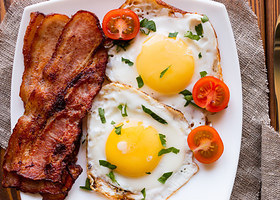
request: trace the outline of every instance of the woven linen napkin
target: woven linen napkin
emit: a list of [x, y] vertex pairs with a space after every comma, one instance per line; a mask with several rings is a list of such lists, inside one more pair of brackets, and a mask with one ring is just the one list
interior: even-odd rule
[[[266, 69], [264, 53], [256, 16], [251, 9], [247, 0], [216, 0], [226, 5], [233, 29], [238, 51], [242, 80], [243, 102], [243, 124], [241, 150], [237, 173], [231, 199], [247, 199], [251, 200], [260, 199], [280, 199], [280, 160], [279, 156], [280, 150], [280, 138], [276, 132], [269, 126], [268, 105], [267, 73]], [[3, 148], [7, 147], [9, 136], [10, 138], [10, 88], [13, 60], [17, 36], [21, 18], [24, 7], [36, 3], [44, 1], [45, 0], [15, 0], [9, 9], [0, 27], [0, 96], [1, 100], [0, 113], [0, 144]]]

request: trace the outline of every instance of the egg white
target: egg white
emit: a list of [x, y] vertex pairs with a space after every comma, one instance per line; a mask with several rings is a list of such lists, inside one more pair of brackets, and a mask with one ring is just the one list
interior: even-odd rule
[[[200, 72], [206, 71], [208, 76], [213, 76], [220, 78], [221, 74], [218, 70], [219, 61], [218, 44], [214, 29], [209, 22], [202, 23], [201, 19], [203, 16], [198, 14], [188, 13], [178, 17], [171, 17], [167, 15], [153, 16], [145, 15], [149, 20], [153, 20], [156, 25], [156, 32], [152, 32], [148, 35], [139, 32], [135, 39], [133, 39], [128, 47], [124, 50], [118, 51], [116, 45], [109, 50], [109, 59], [106, 72], [106, 76], [112, 81], [130, 85], [138, 89], [138, 85], [136, 79], [139, 75], [137, 71], [135, 62], [137, 57], [141, 51], [143, 42], [156, 34], [160, 34], [166, 36], [170, 33], [178, 32], [176, 40], [181, 39], [186, 43], [193, 56], [195, 64], [195, 68], [193, 76], [189, 84], [186, 88], [191, 92], [194, 85], [201, 77]], [[186, 101], [184, 100], [183, 95], [178, 94], [172, 95], [168, 95], [162, 94], [145, 85], [140, 89], [158, 100], [179, 110], [185, 114], [185, 117], [192, 127], [197, 127], [206, 123], [206, 115], [203, 110], [200, 109], [191, 105], [184, 107]], [[201, 23], [204, 31], [203, 36], [199, 41], [193, 40], [183, 36], [187, 31], [191, 31], [196, 35], [195, 26]], [[134, 62], [134, 66], [129, 66], [122, 61], [122, 57]], [[199, 58], [199, 53], [203, 56]]]
[[[92, 181], [99, 179], [102, 183], [98, 190], [110, 196], [116, 196], [115, 187], [132, 192], [127, 196], [134, 199], [142, 199], [141, 189], [146, 188], [147, 199], [160, 200], [165, 199], [171, 195], [183, 185], [196, 173], [198, 169], [197, 165], [193, 161], [193, 155], [187, 144], [187, 137], [189, 130], [189, 125], [181, 113], [158, 102], [149, 96], [136, 89], [120, 84], [111, 83], [103, 87], [93, 103], [92, 109], [88, 116], [87, 124], [88, 142], [87, 150], [88, 168], [88, 172]], [[105, 146], [108, 136], [114, 128], [110, 121], [118, 123], [125, 122], [126, 120], [138, 122], [142, 121], [144, 126], [152, 126], [160, 133], [166, 135], [167, 147], [174, 147], [180, 150], [179, 154], [170, 153], [162, 155], [162, 159], [156, 168], [148, 175], [137, 178], [132, 178], [121, 175], [115, 172], [116, 179], [119, 184], [114, 183], [106, 175], [111, 171], [107, 168], [99, 165], [99, 160], [106, 160]], [[157, 114], [166, 120], [169, 124], [162, 124], [152, 118], [147, 114], [143, 112], [141, 104], [152, 110]], [[165, 184], [160, 183], [157, 179], [167, 172], [173, 172], [172, 176], [168, 179]], [[117, 108], [119, 104], [127, 104], [127, 117], [122, 117], [119, 109]], [[105, 111], [106, 124], [103, 124], [98, 113], [98, 108], [103, 108]]]

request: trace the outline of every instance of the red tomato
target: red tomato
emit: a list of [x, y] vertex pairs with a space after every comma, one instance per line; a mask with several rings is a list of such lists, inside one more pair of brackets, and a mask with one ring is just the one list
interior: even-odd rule
[[105, 15], [102, 23], [102, 27], [104, 32], [106, 36], [112, 39], [127, 40], [133, 39], [137, 34], [138, 33], [140, 28], [140, 24], [138, 16], [132, 11], [128, 9], [115, 9], [110, 11]]
[[230, 95], [229, 89], [228, 88], [226, 84], [222, 81], [212, 76], [207, 76], [198, 80], [194, 86], [192, 91], [193, 99], [196, 105], [207, 110], [211, 112], [218, 112], [222, 110], [227, 107], [229, 101]]
[[219, 159], [223, 152], [224, 148], [223, 142], [222, 141], [218, 133], [213, 127], [208, 126], [204, 125], [206, 126], [201, 126], [196, 128], [192, 130], [187, 139], [188, 144], [190, 148], [194, 153], [195, 158], [200, 162], [202, 163], [209, 164], [216, 161], [218, 159]]

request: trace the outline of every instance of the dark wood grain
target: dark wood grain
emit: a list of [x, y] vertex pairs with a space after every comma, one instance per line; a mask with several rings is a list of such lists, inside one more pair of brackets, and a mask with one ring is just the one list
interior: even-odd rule
[[[273, 78], [273, 44], [274, 32], [277, 16], [279, 15], [280, 5], [279, 0], [248, 0], [248, 1], [252, 7], [253, 11], [255, 12], [258, 17], [258, 21], [261, 32], [261, 34], [266, 55], [266, 60], [268, 75], [269, 88], [270, 94], [269, 93], [270, 101], [269, 105], [270, 109], [270, 113], [271, 123], [275, 128], [276, 119], [275, 106], [275, 102]], [[5, 189], [0, 186], [0, 200], [19, 200], [20, 198], [18, 193], [13, 189]], [[12, 2], [12, 0], [0, 0], [0, 21], [2, 21], [5, 15], [6, 11]], [[0, 174], [0, 181], [2, 181], [2, 165], [4, 153], [4, 149], [1, 149], [0, 152], [1, 155], [0, 160], [1, 165]]]

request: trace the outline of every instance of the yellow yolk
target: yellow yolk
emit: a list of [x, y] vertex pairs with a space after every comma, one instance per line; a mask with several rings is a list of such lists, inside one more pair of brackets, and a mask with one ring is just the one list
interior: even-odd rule
[[138, 73], [140, 74], [143, 80], [145, 85], [147, 85], [151, 88], [161, 93], [168, 94], [175, 94], [185, 89], [191, 80], [194, 72], [194, 60], [190, 51], [187, 45], [183, 40], [179, 39], [169, 38], [165, 36], [161, 35], [154, 35], [154, 36], [146, 40], [143, 44], [141, 52], [138, 56], [136, 60], [136, 65]]
[[133, 123], [129, 123], [122, 127], [120, 136], [116, 134], [115, 129], [113, 129], [108, 138], [106, 144], [106, 158], [108, 162], [117, 166], [117, 167], [114, 171], [125, 176], [133, 177], [137, 177], [141, 176], [146, 175], [147, 172], [151, 172], [158, 164], [161, 158], [158, 153], [163, 147], [160, 140], [159, 135], [156, 129], [150, 126], [144, 127], [141, 122]]

